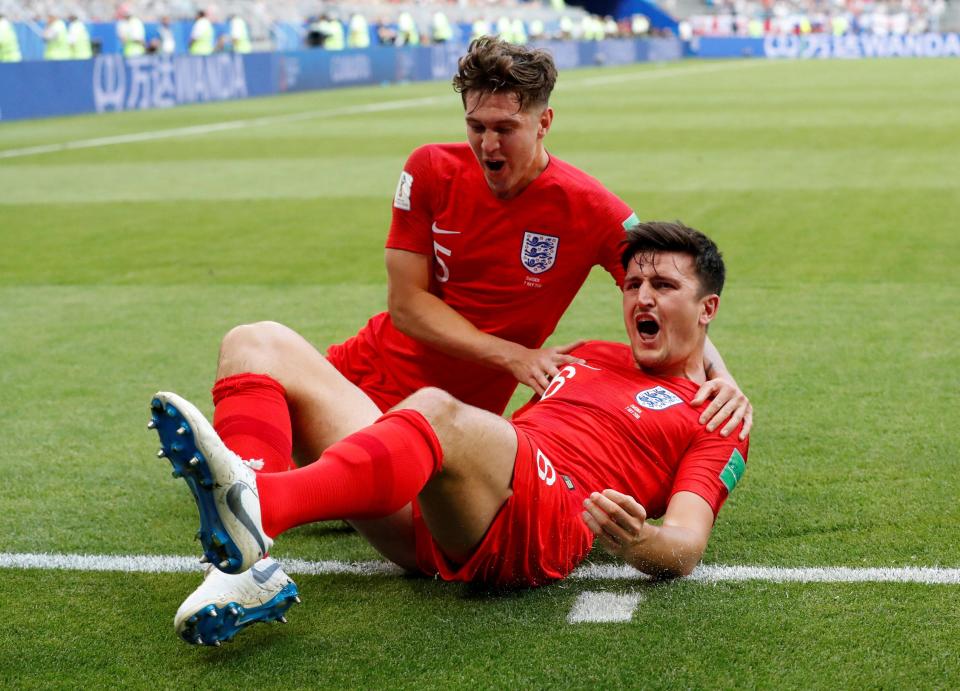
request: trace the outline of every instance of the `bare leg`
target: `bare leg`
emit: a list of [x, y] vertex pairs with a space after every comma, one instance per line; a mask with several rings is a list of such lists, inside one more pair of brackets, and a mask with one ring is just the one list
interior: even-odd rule
[[[382, 413], [363, 391], [345, 378], [304, 338], [288, 327], [274, 322], [260, 322], [233, 328], [224, 338], [221, 345], [217, 374], [218, 379], [246, 372], [270, 375], [286, 388], [292, 423], [295, 461], [301, 466], [314, 462], [327, 447], [349, 435], [372, 424]], [[411, 507], [407, 507], [391, 516], [371, 521], [356, 521], [350, 522], [384, 557], [409, 570], [415, 570], [416, 566]]]
[[346, 379], [304, 338], [287, 327], [275, 322], [259, 322], [254, 324], [238, 326], [227, 333], [221, 344], [217, 373], [217, 379], [246, 372], [269, 375], [285, 387], [290, 410], [294, 444], [294, 459], [300, 465], [311, 463], [331, 444], [358, 430], [371, 424], [381, 415], [380, 410], [361, 390]]
[[[443, 469], [426, 486], [418, 498], [425, 520], [435, 540], [453, 560], [464, 559], [480, 541], [501, 506], [510, 495], [517, 441], [513, 426], [499, 416], [462, 403], [440, 389], [430, 388], [418, 391], [396, 407], [415, 409], [427, 418], [439, 438], [444, 454]], [[291, 414], [295, 460], [301, 464], [313, 462], [333, 443], [375, 422], [381, 414], [376, 405], [357, 387], [343, 377], [309, 342], [287, 327], [272, 321], [236, 327], [223, 338], [217, 372], [218, 378], [246, 372], [270, 375], [285, 387]], [[353, 521], [353, 525], [382, 555], [408, 570], [416, 567], [411, 508], [407, 506], [391, 516], [371, 521]]]
[[444, 454], [443, 467], [427, 484], [417, 498], [425, 521], [433, 537], [452, 560], [464, 560], [482, 539], [503, 503], [512, 495], [512, 483], [517, 447], [516, 432], [512, 425], [500, 416], [463, 403], [444, 391], [428, 387], [417, 392], [396, 407], [416, 410], [425, 416], [438, 436]]

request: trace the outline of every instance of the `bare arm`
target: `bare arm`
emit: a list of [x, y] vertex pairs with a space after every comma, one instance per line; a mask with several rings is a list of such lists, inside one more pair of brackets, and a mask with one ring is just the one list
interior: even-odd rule
[[429, 292], [431, 261], [429, 256], [402, 250], [386, 249], [386, 263], [388, 278], [388, 309], [393, 323], [400, 331], [449, 355], [509, 372], [520, 382], [530, 387], [538, 394], [542, 394], [549, 382], [563, 365], [581, 360], [566, 354], [581, 342], [556, 347], [532, 349], [481, 331], [437, 296]]
[[584, 501], [583, 519], [596, 536], [604, 549], [639, 570], [652, 575], [672, 577], [689, 575], [700, 561], [712, 530], [714, 516], [709, 504], [701, 497], [691, 492], [679, 492], [671, 499], [661, 525], [657, 526], [646, 522], [646, 510], [632, 497], [608, 488], [601, 493], [594, 493]]
[[722, 425], [721, 435], [725, 437], [732, 433], [742, 421], [743, 425], [739, 436], [740, 440], [746, 439], [752, 427], [753, 419], [752, 415], [753, 411], [752, 405], [727, 368], [720, 354], [708, 336], [704, 346], [704, 364], [707, 380], [700, 388], [691, 403], [694, 408], [704, 403], [707, 399], [712, 399], [711, 403], [702, 413], [699, 421], [711, 432]]

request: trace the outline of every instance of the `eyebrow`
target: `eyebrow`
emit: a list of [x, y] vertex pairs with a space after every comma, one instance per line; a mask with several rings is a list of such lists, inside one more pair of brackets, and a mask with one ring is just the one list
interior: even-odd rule
[[[504, 118], [495, 121], [488, 126], [498, 126], [509, 125], [513, 126], [519, 124], [519, 120]], [[465, 119], [468, 124], [481, 124], [487, 127], [487, 123], [480, 119], [468, 115]]]

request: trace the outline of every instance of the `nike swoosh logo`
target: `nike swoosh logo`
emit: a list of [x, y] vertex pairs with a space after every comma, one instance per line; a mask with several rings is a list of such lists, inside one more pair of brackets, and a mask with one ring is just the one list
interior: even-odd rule
[[432, 232], [438, 234], [446, 234], [450, 235], [455, 234], [461, 234], [461, 231], [457, 231], [442, 229], [437, 226], [435, 221], [432, 226]]
[[263, 570], [259, 570], [255, 567], [251, 568], [252, 575], [255, 581], [259, 584], [264, 584], [280, 567], [279, 563], [274, 562], [269, 566]]
[[250, 488], [245, 484], [238, 482], [231, 486], [227, 493], [226, 500], [229, 509], [241, 523], [255, 538], [260, 548], [261, 554], [265, 554], [267, 550], [256, 525], [245, 509], [242, 502], [242, 496], [244, 491], [250, 491]]

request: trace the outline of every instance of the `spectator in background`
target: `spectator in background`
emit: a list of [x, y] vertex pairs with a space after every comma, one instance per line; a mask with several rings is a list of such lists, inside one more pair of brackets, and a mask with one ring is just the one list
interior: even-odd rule
[[9, 63], [22, 61], [22, 54], [20, 49], [19, 42], [14, 25], [6, 17], [1, 11], [0, 14], [0, 63], [5, 62]]
[[496, 22], [496, 36], [500, 39], [508, 43], [514, 43], [513, 38], [513, 27], [511, 19], [505, 15], [501, 15]]
[[69, 44], [67, 38], [67, 30], [65, 22], [54, 15], [50, 14], [43, 32], [42, 37], [45, 43], [44, 60], [63, 60], [70, 59], [71, 56]]
[[325, 14], [323, 18], [324, 32], [326, 36], [323, 46], [326, 50], [337, 51], [344, 50], [346, 43], [344, 27], [342, 23], [336, 15], [332, 14]]
[[607, 38], [614, 38], [618, 36], [620, 32], [619, 27], [615, 19], [610, 15], [606, 15], [603, 20], [603, 26], [604, 36]]
[[234, 53], [245, 54], [250, 53], [252, 48], [247, 24], [245, 20], [237, 14], [233, 14], [230, 18], [228, 24], [228, 40], [232, 50]]
[[133, 14], [132, 10], [128, 4], [122, 4], [118, 10], [119, 21], [117, 23], [116, 28], [124, 56], [131, 57], [142, 55], [146, 52], [146, 34], [143, 22]]
[[154, 41], [152, 46], [153, 52], [157, 52], [166, 55], [170, 55], [176, 53], [176, 40], [171, 25], [171, 20], [169, 16], [163, 16], [158, 27], [159, 38]]
[[72, 59], [83, 60], [90, 59], [94, 56], [89, 32], [86, 27], [85, 23], [79, 19], [77, 15], [74, 14], [69, 17], [69, 22], [67, 30], [67, 38], [71, 53]]
[[348, 24], [347, 45], [350, 48], [368, 48], [370, 45], [370, 34], [369, 25], [363, 13], [359, 12], [355, 12], [351, 17]]
[[214, 28], [212, 23], [203, 9], [197, 12], [195, 21], [191, 30], [189, 42], [189, 50], [190, 54], [203, 56], [210, 55], [214, 52]]
[[490, 22], [484, 17], [479, 17], [473, 21], [471, 25], [470, 42], [471, 42], [483, 36], [490, 35], [491, 31]]
[[445, 43], [453, 39], [453, 28], [448, 18], [444, 12], [438, 10], [433, 14], [431, 29], [431, 39], [433, 43], [438, 44]]
[[633, 15], [631, 19], [631, 31], [634, 36], [642, 36], [647, 34], [650, 29], [650, 21], [645, 15], [637, 13]]
[[545, 25], [543, 21], [537, 17], [531, 20], [529, 27], [529, 39], [535, 41], [541, 40], [545, 38]]
[[377, 21], [375, 25], [375, 31], [379, 45], [395, 45], [397, 40], [397, 31], [386, 19], [381, 17]]
[[322, 48], [327, 36], [325, 23], [322, 17], [318, 16], [312, 16], [307, 21], [305, 42], [307, 47], [312, 48]]
[[398, 17], [397, 24], [397, 37], [395, 43], [397, 46], [410, 45], [420, 45], [420, 39], [419, 30], [411, 13], [407, 11], [402, 11]]
[[518, 45], [525, 45], [528, 40], [528, 36], [525, 24], [521, 18], [517, 17], [512, 20], [511, 25], [511, 30], [512, 42]]

